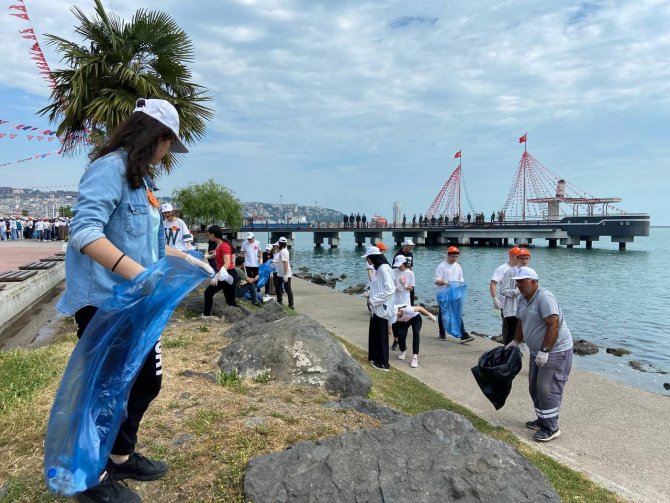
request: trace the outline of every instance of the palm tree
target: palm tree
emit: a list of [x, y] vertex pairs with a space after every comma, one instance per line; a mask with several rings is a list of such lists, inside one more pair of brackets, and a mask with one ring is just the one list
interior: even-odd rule
[[[63, 153], [73, 154], [88, 142], [100, 143], [133, 111], [137, 97], [166, 99], [175, 105], [180, 117], [180, 134], [187, 144], [203, 137], [205, 132], [205, 120], [210, 120], [214, 113], [202, 104], [210, 100], [204, 88], [191, 82], [191, 73], [184, 63], [193, 61], [193, 46], [187, 34], [166, 13], [138, 10], [130, 23], [105, 11], [100, 0], [94, 0], [96, 17], [89, 19], [77, 6], [71, 9], [81, 24], [75, 29], [87, 45], [81, 45], [50, 34], [45, 35], [49, 44], [57, 48], [68, 68], [53, 71], [54, 84], [50, 104], [37, 113], [47, 116], [52, 123], [58, 123], [57, 132], [63, 140]], [[165, 159], [165, 168], [169, 170], [173, 159]]]

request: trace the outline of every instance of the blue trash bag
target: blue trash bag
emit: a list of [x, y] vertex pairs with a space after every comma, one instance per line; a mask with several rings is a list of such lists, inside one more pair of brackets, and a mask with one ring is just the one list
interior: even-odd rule
[[191, 249], [184, 252], [186, 253], [193, 256], [199, 260], [204, 261], [204, 254], [200, 251], [195, 249]]
[[265, 286], [270, 277], [272, 272], [275, 272], [275, 268], [272, 267], [272, 261], [268, 261], [260, 265], [259, 270], [259, 279], [257, 283], [256, 282], [256, 287], [259, 289]]
[[103, 471], [121, 424], [127, 416], [126, 408], [130, 391], [137, 375], [152, 348], [156, 345], [173, 311], [186, 295], [208, 277], [206, 272], [180, 258], [168, 256], [151, 265], [134, 279], [115, 286], [111, 297], [102, 304], [90, 322], [72, 354], [56, 394], [49, 418], [45, 443], [44, 475], [48, 487], [54, 493], [69, 496], [99, 484], [99, 475]]
[[437, 302], [441, 310], [442, 321], [446, 332], [455, 337], [460, 339], [462, 334], [460, 329], [463, 311], [463, 307], [468, 286], [467, 284], [459, 282], [451, 281], [450, 286], [440, 291], [437, 295]]

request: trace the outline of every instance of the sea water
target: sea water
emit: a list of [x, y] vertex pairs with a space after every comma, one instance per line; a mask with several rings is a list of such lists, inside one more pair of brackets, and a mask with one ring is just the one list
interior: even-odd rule
[[[575, 366], [655, 393], [670, 394], [662, 385], [670, 380], [670, 367], [670, 320], [667, 306], [669, 293], [666, 287], [669, 278], [670, 228], [652, 228], [649, 237], [636, 237], [634, 243], [627, 243], [627, 251], [618, 251], [618, 244], [605, 241], [594, 242], [593, 249], [586, 249], [583, 245], [569, 249], [564, 247], [548, 248], [546, 242], [536, 241], [530, 248], [532, 256], [530, 264], [538, 273], [541, 285], [556, 295], [574, 339], [585, 339], [600, 346], [599, 354], [574, 358]], [[459, 260], [469, 287], [464, 310], [465, 329], [492, 336], [500, 333], [500, 318], [495, 315], [489, 291], [490, 278], [495, 268], [507, 260], [507, 249], [498, 247], [474, 247], [462, 246]], [[367, 281], [365, 260], [361, 258], [365, 248], [355, 246], [352, 233], [341, 233], [340, 248], [314, 248], [311, 233], [298, 233], [291, 254], [293, 271], [305, 266], [312, 273], [331, 273], [335, 276], [346, 275], [336, 286], [337, 291]], [[445, 256], [446, 246], [432, 246], [414, 248], [417, 302], [434, 306], [436, 290], [433, 281], [435, 268]], [[607, 347], [627, 349], [631, 353], [619, 358], [604, 351]], [[638, 361], [647, 372], [633, 369], [629, 361]], [[393, 246], [391, 233], [384, 233], [383, 240], [388, 245]], [[397, 248], [391, 248], [386, 254], [390, 262]], [[258, 239], [267, 241], [267, 236], [258, 232]], [[425, 331], [425, 336], [438, 335]], [[366, 309], [362, 299], [361, 308]]]

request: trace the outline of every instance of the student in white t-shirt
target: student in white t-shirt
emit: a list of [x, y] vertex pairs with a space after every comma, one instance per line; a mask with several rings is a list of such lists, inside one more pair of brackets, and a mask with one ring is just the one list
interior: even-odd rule
[[413, 341], [412, 342], [413, 347], [412, 349], [413, 355], [410, 364], [412, 368], [418, 367], [418, 361], [420, 338], [420, 332], [422, 324], [422, 319], [420, 314], [427, 316], [431, 321], [436, 322], [435, 316], [424, 308], [420, 306], [397, 305], [397, 314], [396, 319], [392, 326], [394, 335], [399, 341], [400, 352], [398, 356], [398, 360], [405, 360], [407, 347], [406, 343], [406, 339], [409, 327], [412, 328]]
[[[397, 305], [411, 305], [411, 294], [415, 285], [415, 278], [414, 274], [407, 266], [407, 257], [401, 254], [397, 254], [394, 259], [393, 266], [394, 283], [395, 287], [394, 302]], [[397, 335], [393, 331], [393, 342], [391, 348], [394, 351], [399, 349], [399, 343]]]
[[246, 240], [242, 245], [240, 255], [244, 257], [244, 265], [247, 276], [251, 278], [255, 278], [258, 277], [259, 267], [262, 251], [262, 246], [260, 242], [256, 240], [253, 232], [248, 232], [246, 236]]
[[294, 309], [294, 300], [291, 285], [292, 272], [291, 270], [289, 252], [287, 248], [287, 239], [284, 237], [280, 237], [278, 241], [279, 250], [277, 254], [277, 271], [275, 287], [278, 304], [282, 304], [283, 298], [282, 286], [288, 297], [288, 307]]
[[161, 205], [161, 212], [163, 215], [163, 225], [166, 245], [181, 251], [186, 251], [189, 247], [185, 240], [189, 238], [192, 243], [192, 236], [187, 226], [183, 220], [175, 216], [173, 206], [168, 203]]

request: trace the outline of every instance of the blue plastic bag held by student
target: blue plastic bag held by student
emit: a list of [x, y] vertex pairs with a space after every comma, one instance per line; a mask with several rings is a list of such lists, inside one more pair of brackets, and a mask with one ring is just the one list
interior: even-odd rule
[[259, 279], [256, 285], [256, 287], [260, 289], [266, 284], [270, 277], [272, 272], [276, 271], [272, 266], [272, 261], [268, 261], [260, 265], [259, 270]]
[[441, 311], [442, 320], [445, 331], [456, 338], [460, 338], [462, 334], [460, 328], [462, 317], [465, 298], [468, 285], [462, 282], [450, 281], [450, 286], [440, 291], [437, 295], [436, 299]]
[[191, 249], [184, 252], [190, 255], [191, 255], [199, 260], [203, 261], [204, 259], [204, 254], [200, 251], [195, 249]]
[[44, 476], [51, 492], [68, 496], [99, 484], [99, 476], [104, 469], [120, 426], [127, 416], [126, 408], [131, 387], [148, 354], [156, 344], [173, 311], [186, 295], [208, 277], [207, 273], [180, 258], [168, 256], [151, 265], [134, 279], [115, 286], [112, 296], [102, 304], [90, 322], [72, 354], [55, 397], [48, 424], [45, 446]]

